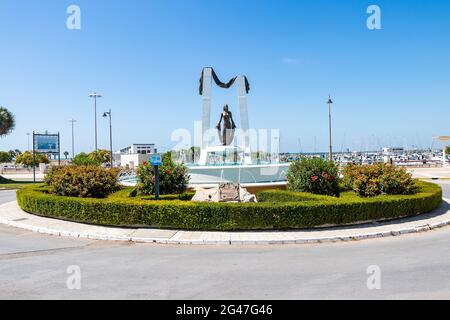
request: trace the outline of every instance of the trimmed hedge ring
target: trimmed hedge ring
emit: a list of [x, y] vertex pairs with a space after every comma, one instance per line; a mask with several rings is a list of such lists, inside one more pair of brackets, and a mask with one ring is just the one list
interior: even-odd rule
[[400, 196], [383, 196], [365, 199], [345, 195], [340, 199], [301, 193], [291, 193], [284, 191], [270, 191], [258, 193], [258, 198], [264, 202], [253, 204], [197, 203], [179, 200], [168, 200], [154, 201], [128, 197], [128, 193], [121, 191], [105, 199], [94, 199], [61, 197], [48, 194], [45, 187], [27, 188], [17, 191], [18, 204], [24, 211], [41, 216], [62, 219], [77, 222], [108, 226], [165, 228], [189, 230], [229, 231], [236, 230], [270, 230], [297, 229], [336, 225], [352, 224], [413, 216], [429, 212], [440, 206], [442, 202], [442, 191], [440, 187], [432, 183], [418, 182], [422, 191], [414, 195]]

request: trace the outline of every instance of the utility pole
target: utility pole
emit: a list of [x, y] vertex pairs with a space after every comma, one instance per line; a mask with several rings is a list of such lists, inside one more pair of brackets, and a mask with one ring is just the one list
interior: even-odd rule
[[74, 119], [70, 119], [69, 121], [71, 124], [71, 129], [72, 145], [72, 160], [74, 159], [75, 155], [74, 138], [74, 124], [78, 121]]

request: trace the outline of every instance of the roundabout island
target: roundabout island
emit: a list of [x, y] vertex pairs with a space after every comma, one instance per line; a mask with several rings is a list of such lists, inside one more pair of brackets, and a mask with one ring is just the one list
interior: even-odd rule
[[[232, 244], [251, 243], [260, 244], [275, 243], [280, 244], [362, 239], [422, 231], [444, 226], [450, 223], [450, 216], [439, 185], [414, 179], [404, 168], [381, 164], [367, 166], [351, 165], [341, 168], [331, 161], [317, 158], [301, 160], [290, 164], [286, 175], [287, 183], [286, 190], [272, 188], [255, 192], [251, 202], [244, 202], [229, 194], [225, 194], [228, 200], [205, 198], [199, 200], [198, 193], [204, 194], [205, 189], [189, 190], [189, 175], [186, 167], [173, 161], [170, 154], [165, 154], [159, 171], [161, 196], [155, 199], [155, 168], [147, 163], [138, 168], [137, 174], [138, 182], [135, 187], [125, 187], [120, 185], [117, 179], [117, 171], [100, 167], [84, 166], [55, 167], [47, 175], [44, 184], [30, 186], [17, 191], [17, 203], [12, 203], [2, 210], [11, 214], [0, 215], [2, 223], [39, 232], [63, 236], [67, 235], [94, 239], [183, 244]], [[244, 190], [232, 184], [227, 184], [231, 190]]]
[[194, 195], [189, 193], [163, 196], [161, 200], [157, 201], [145, 196], [130, 197], [131, 188], [125, 188], [103, 199], [90, 199], [58, 196], [49, 194], [45, 186], [21, 189], [17, 193], [18, 203], [23, 211], [42, 217], [53, 218], [90, 225], [155, 230], [218, 231], [287, 231], [336, 226], [344, 226], [409, 217], [418, 217], [442, 206], [442, 192], [439, 186], [425, 182], [418, 182], [420, 190], [417, 194], [400, 196], [384, 196], [368, 199], [357, 198], [351, 191], [342, 193], [341, 198], [277, 190], [265, 191], [256, 194], [260, 203], [194, 203], [189, 199]]
[[[428, 231], [444, 227], [450, 224], [450, 200], [446, 199], [441, 203], [441, 188], [432, 184], [425, 183], [421, 192], [413, 198], [404, 199], [396, 198], [386, 204], [371, 204], [380, 208], [379, 214], [380, 220], [357, 224], [301, 229], [257, 229], [238, 230], [234, 228], [222, 228], [222, 231], [205, 231], [176, 228], [148, 227], [152, 218], [158, 217], [154, 214], [146, 217], [145, 210], [155, 205], [154, 203], [143, 203], [151, 200], [131, 200], [126, 195], [126, 189], [106, 199], [100, 199], [56, 198], [45, 193], [44, 188], [21, 190], [18, 195], [18, 201], [23, 208], [34, 208], [36, 214], [30, 214], [19, 207], [16, 201], [0, 205], [0, 223], [17, 228], [55, 236], [126, 242], [189, 245], [233, 245], [304, 244], [349, 241], [389, 237]], [[189, 203], [185, 200], [170, 200], [166, 198], [158, 204], [171, 211], [175, 211], [174, 206], [180, 203], [180, 208], [192, 213], [196, 212], [188, 209]], [[148, 225], [128, 225], [138, 220], [120, 220], [126, 216], [120, 213], [125, 209], [134, 211], [130, 215], [136, 218], [139, 213]], [[330, 220], [340, 216], [336, 210], [323, 204], [311, 205], [322, 207], [321, 212], [329, 212]], [[428, 213], [417, 214], [421, 211], [402, 211], [407, 217], [399, 218], [398, 211], [393, 208], [406, 207], [425, 212], [432, 209], [436, 204], [437, 208]], [[364, 208], [362, 204], [350, 203], [344, 194], [341, 200], [344, 207]], [[192, 225], [192, 221], [199, 221], [200, 215], [194, 216], [185, 215], [187, 225]], [[107, 221], [99, 209], [103, 206], [111, 212]], [[73, 208], [68, 215], [62, 216], [61, 212], [69, 206]], [[219, 204], [238, 208], [242, 213], [242, 204]], [[391, 210], [395, 216], [381, 215], [382, 210]], [[249, 205], [263, 208], [268, 204], [262, 203]], [[289, 216], [276, 218], [287, 220]], [[435, 202], [431, 207], [427, 202]], [[319, 223], [320, 214], [315, 221]], [[251, 223], [247, 219], [246, 226]], [[158, 211], [161, 216], [164, 211]], [[204, 209], [210, 207], [202, 205]], [[360, 219], [367, 219], [366, 215]]]

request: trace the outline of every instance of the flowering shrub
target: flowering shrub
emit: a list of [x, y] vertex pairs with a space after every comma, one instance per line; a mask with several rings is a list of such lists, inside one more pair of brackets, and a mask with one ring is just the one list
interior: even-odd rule
[[375, 197], [383, 194], [392, 195], [406, 195], [413, 194], [418, 192], [418, 188], [413, 179], [411, 174], [408, 173], [405, 168], [395, 166], [388, 164], [377, 164], [373, 165], [347, 165], [343, 171], [343, 181], [345, 186], [352, 189], [361, 197]]
[[45, 181], [49, 188], [49, 193], [56, 195], [63, 196], [89, 198], [105, 198], [110, 194], [119, 190], [120, 188], [117, 177], [119, 173], [119, 169], [107, 169], [96, 166], [57, 166], [51, 168], [45, 177]]
[[309, 192], [314, 194], [335, 196], [340, 197], [338, 167], [333, 162], [318, 158], [305, 159], [299, 161], [293, 162], [290, 167], [287, 176], [288, 184], [288, 188], [290, 191], [303, 192]]
[[[159, 181], [160, 193], [161, 195], [170, 194], [180, 194], [186, 192], [189, 181], [189, 177], [186, 166], [174, 163], [169, 152], [163, 156], [163, 161], [162, 165], [159, 169]], [[146, 162], [144, 164], [138, 167], [137, 172], [138, 182], [136, 190], [139, 195], [149, 195], [154, 194], [155, 178], [154, 168], [150, 163]]]

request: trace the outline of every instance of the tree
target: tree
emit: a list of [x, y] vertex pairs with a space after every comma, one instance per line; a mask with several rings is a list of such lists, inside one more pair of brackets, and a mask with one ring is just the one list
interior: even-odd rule
[[14, 129], [15, 125], [15, 119], [13, 114], [8, 110], [6, 108], [0, 107], [0, 137], [2, 137], [7, 135]]
[[8, 163], [12, 161], [13, 159], [13, 158], [9, 152], [1, 151], [0, 154], [0, 163]]
[[450, 146], [447, 146], [446, 149], [446, 155], [450, 155]]
[[98, 150], [96, 151], [92, 151], [88, 156], [88, 158], [92, 161], [96, 162], [100, 164], [104, 164], [112, 162], [111, 161], [111, 156], [110, 151], [106, 150]]
[[91, 159], [88, 154], [84, 153], [79, 153], [81, 154], [76, 155], [72, 161], [72, 165], [73, 164], [77, 166], [97, 166], [101, 165], [100, 163], [96, 161]]
[[111, 160], [110, 151], [106, 150], [99, 150], [97, 151], [92, 151], [92, 152], [88, 154], [84, 153], [81, 153], [74, 157], [73, 161], [72, 159], [72, 164], [79, 166], [100, 166], [104, 164], [110, 163]]
[[68, 159], [69, 153], [70, 152], [66, 151], [62, 154], [64, 154], [66, 161]]
[[[16, 164], [21, 164], [27, 167], [32, 167], [33, 165], [33, 154], [28, 151], [23, 153], [16, 158]], [[42, 163], [47, 164], [50, 162], [47, 156], [42, 154], [35, 154], [35, 164], [36, 166]]]
[[22, 152], [18, 149], [14, 150], [11, 150], [7, 152], [10, 154], [10, 155], [12, 159], [14, 159], [18, 157]]

